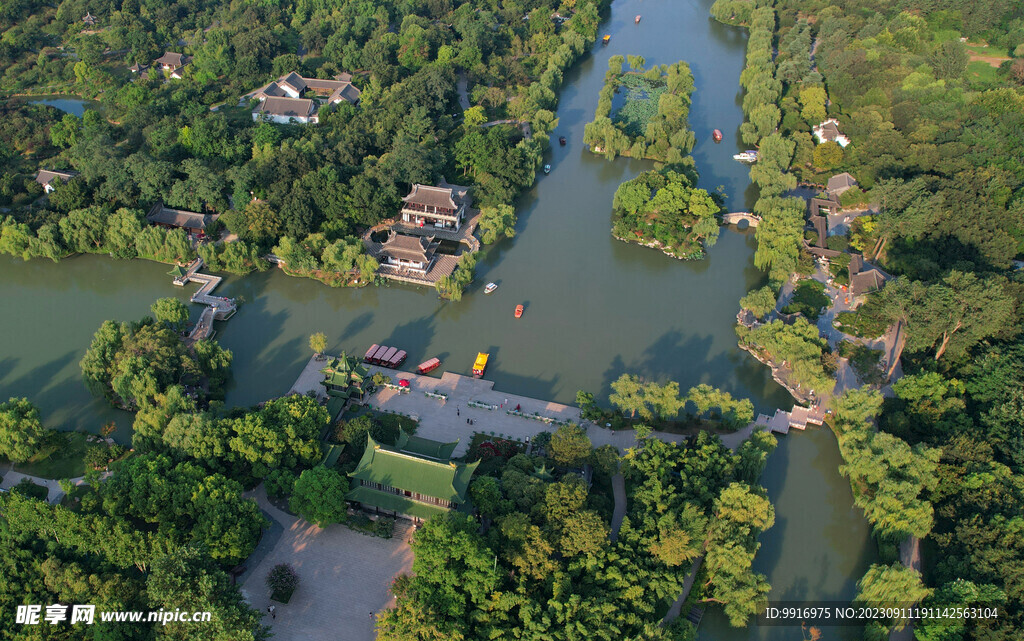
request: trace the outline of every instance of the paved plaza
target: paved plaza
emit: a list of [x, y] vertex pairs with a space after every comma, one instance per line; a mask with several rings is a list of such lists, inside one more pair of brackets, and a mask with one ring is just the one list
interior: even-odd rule
[[[468, 377], [448, 372], [437, 378], [372, 366], [370, 370], [391, 376], [394, 383], [403, 378], [410, 382], [409, 392], [388, 388], [381, 388], [368, 399], [367, 404], [376, 409], [408, 415], [419, 420], [418, 436], [445, 442], [460, 441], [454, 456], [461, 456], [467, 451], [471, 434], [475, 431], [509, 436], [520, 441], [543, 431], [555, 431], [559, 425], [506, 413], [519, 406], [522, 412], [563, 421], [581, 422], [579, 408], [493, 390], [493, 381]], [[470, 406], [470, 401], [486, 404], [496, 409], [485, 409]], [[431, 398], [424, 393], [447, 394], [447, 400]]]
[[[584, 426], [594, 447], [611, 444], [623, 452], [636, 443], [633, 430], [614, 431], [582, 419], [579, 408], [495, 390], [493, 382], [446, 372], [439, 378], [371, 366], [370, 370], [390, 375], [395, 382], [404, 378], [410, 382], [409, 393], [382, 387], [366, 401], [375, 409], [400, 413], [420, 420], [416, 435], [445, 442], [460, 441], [454, 456], [460, 456], [466, 453], [473, 431], [508, 436], [520, 441], [544, 431], [554, 432], [559, 427], [557, 423], [545, 423], [535, 419], [507, 413], [519, 406], [524, 414], [536, 414], [561, 421], [570, 421]], [[720, 435], [726, 446], [735, 448], [750, 435], [753, 425], [734, 433]], [[654, 437], [676, 443], [685, 439], [685, 435], [655, 432]], [[469, 400], [493, 406], [497, 409], [485, 409], [469, 406]], [[424, 392], [448, 394], [447, 400], [428, 397]], [[473, 420], [473, 425], [467, 424], [466, 419]]]
[[[264, 489], [261, 485], [255, 493], [259, 506], [283, 528], [267, 546], [262, 542], [254, 555], [248, 560], [251, 566], [241, 586], [243, 594], [252, 606], [264, 613], [264, 622], [272, 627], [274, 641], [373, 641], [375, 620], [369, 616], [392, 606], [394, 602], [389, 590], [394, 576], [411, 570], [413, 555], [407, 541], [409, 532], [402, 521], [396, 523], [395, 538], [386, 539], [365, 535], [341, 525], [332, 525], [323, 529], [279, 510], [267, 501]], [[276, 619], [267, 614], [270, 591], [265, 585], [265, 578], [272, 567], [279, 563], [290, 563], [299, 575], [301, 583], [288, 604], [274, 603]], [[275, 526], [265, 533], [265, 537], [280, 529]]]

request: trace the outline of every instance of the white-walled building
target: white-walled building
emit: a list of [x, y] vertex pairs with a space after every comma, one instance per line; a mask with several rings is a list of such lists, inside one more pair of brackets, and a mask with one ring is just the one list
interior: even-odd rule
[[824, 121], [817, 126], [813, 128], [813, 134], [817, 139], [819, 144], [830, 141], [834, 141], [842, 147], [845, 147], [850, 144], [851, 140], [839, 130], [839, 121], [833, 118]]

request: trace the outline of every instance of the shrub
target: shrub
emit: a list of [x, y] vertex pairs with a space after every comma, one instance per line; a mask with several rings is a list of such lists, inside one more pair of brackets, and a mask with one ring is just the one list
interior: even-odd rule
[[281, 563], [274, 566], [268, 574], [266, 578], [266, 585], [271, 589], [272, 593], [271, 598], [277, 601], [287, 603], [290, 597], [299, 584], [299, 578], [292, 566], [286, 563]]
[[782, 311], [787, 314], [801, 313], [809, 319], [813, 321], [817, 319], [822, 308], [829, 305], [830, 299], [824, 294], [825, 288], [824, 284], [813, 280], [802, 280], [797, 287], [792, 300]]
[[23, 478], [17, 485], [12, 488], [12, 491], [27, 496], [41, 500], [46, 500], [48, 495], [48, 488], [44, 486], [35, 484], [27, 478]]
[[845, 252], [849, 250], [849, 240], [846, 236], [834, 235], [826, 237], [826, 247], [831, 250]]
[[394, 519], [385, 517], [379, 517], [374, 524], [374, 535], [387, 539], [392, 538], [394, 529], [395, 521]]

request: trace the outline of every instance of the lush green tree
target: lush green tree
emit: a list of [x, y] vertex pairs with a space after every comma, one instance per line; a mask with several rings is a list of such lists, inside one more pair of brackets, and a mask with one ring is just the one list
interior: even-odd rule
[[295, 482], [289, 504], [290, 509], [304, 519], [321, 527], [325, 527], [330, 524], [344, 522], [347, 518], [347, 510], [345, 499], [348, 489], [348, 481], [335, 470], [321, 465], [303, 471]]
[[11, 397], [7, 402], [0, 403], [0, 455], [14, 462], [26, 461], [38, 452], [46, 442], [52, 431], [44, 428], [40, 420], [39, 411], [28, 399]]
[[152, 304], [151, 309], [155, 319], [159, 322], [176, 331], [182, 331], [188, 323], [189, 317], [189, 311], [187, 306], [178, 299], [169, 297], [159, 299]]
[[740, 304], [741, 308], [751, 311], [757, 318], [762, 318], [776, 308], [776, 294], [770, 287], [766, 286], [759, 289], [750, 291], [747, 295], [740, 299]]
[[[858, 583], [858, 591], [855, 601], [868, 607], [893, 609], [908, 608], [920, 603], [933, 592], [923, 584], [921, 574], [913, 569], [905, 567], [897, 562], [891, 565], [873, 564]], [[898, 630], [904, 629], [908, 618], [897, 618], [890, 621], [890, 625]]]
[[516, 217], [513, 206], [501, 204], [494, 207], [489, 207], [481, 209], [481, 217], [477, 226], [482, 232], [481, 241], [485, 244], [493, 244], [500, 236], [511, 238], [515, 236]]
[[559, 427], [552, 436], [548, 448], [550, 457], [560, 465], [567, 467], [577, 467], [585, 461], [590, 454], [592, 447], [591, 442], [584, 429], [578, 425], [571, 423]]
[[317, 332], [311, 335], [310, 334], [309, 343], [310, 349], [316, 354], [321, 354], [326, 351], [327, 343], [326, 335], [322, 332]]
[[[269, 629], [261, 623], [262, 615], [248, 605], [228, 575], [207, 558], [199, 548], [183, 547], [156, 560], [146, 582], [146, 592], [152, 608], [168, 611], [181, 610], [211, 611], [211, 620], [203, 624], [203, 636], [214, 641], [240, 640], [245, 641], [261, 641], [270, 637]], [[188, 640], [194, 633], [195, 623], [171, 622], [161, 629], [161, 638]]]
[[642, 418], [648, 419], [653, 416], [648, 408], [644, 394], [644, 384], [638, 376], [628, 374], [624, 374], [611, 384], [612, 393], [609, 397], [610, 402], [624, 412], [629, 412], [631, 417], [635, 417], [638, 412]]

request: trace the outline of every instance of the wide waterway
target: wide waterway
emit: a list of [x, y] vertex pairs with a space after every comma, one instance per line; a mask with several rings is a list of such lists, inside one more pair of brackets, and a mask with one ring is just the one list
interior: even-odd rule
[[[741, 148], [738, 78], [744, 62], [746, 31], [717, 24], [709, 18], [710, 1], [628, 0], [616, 2], [601, 32], [613, 36], [566, 75], [553, 139], [565, 135], [570, 144], [551, 149], [551, 169], [518, 203], [518, 235], [491, 248], [479, 265], [473, 289], [457, 304], [439, 302], [434, 291], [401, 286], [352, 290], [331, 288], [310, 280], [291, 278], [278, 271], [226, 279], [217, 293], [244, 297], [245, 302], [232, 320], [217, 324], [219, 342], [234, 352], [234, 379], [227, 396], [228, 405], [249, 405], [286, 391], [308, 358], [308, 334], [325, 331], [331, 349], [362, 353], [370, 343], [394, 344], [408, 351], [410, 365], [437, 355], [449, 370], [467, 374], [477, 351], [491, 352], [487, 375], [499, 390], [571, 403], [578, 388], [607, 396], [610, 382], [624, 372], [678, 381], [683, 389], [704, 381], [750, 399], [764, 412], [793, 402], [764, 367], [737, 348], [734, 329], [738, 298], [763, 279], [752, 263], [754, 240], [751, 232], [725, 231], [704, 262], [680, 262], [652, 250], [617, 242], [609, 235], [611, 198], [618, 185], [651, 165], [623, 159], [611, 163], [590, 154], [582, 147], [583, 127], [592, 117], [610, 55], [642, 54], [649, 63], [689, 62], [697, 87], [689, 120], [699, 139], [695, 154], [703, 188], [723, 186], [732, 210], [745, 209], [752, 203], [746, 167], [730, 159]], [[0, 398], [25, 395], [39, 405], [49, 426], [95, 431], [104, 421], [118, 420], [120, 439], [127, 439], [130, 418], [89, 397], [77, 366], [94, 331], [105, 318], [125, 320], [141, 317], [157, 297], [186, 297], [198, 286], [175, 288], [165, 265], [140, 261], [129, 263], [85, 255], [57, 264], [0, 257]], [[756, 563], [775, 588], [772, 599], [849, 599], [871, 553], [867, 527], [852, 503], [848, 484], [835, 472], [840, 460], [831, 434], [822, 430], [783, 437], [762, 479], [778, 512], [776, 527], [764, 534]], [[784, 628], [731, 630], [723, 618], [710, 613], [700, 628], [703, 640], [794, 639], [800, 632]], [[712, 128], [723, 129], [726, 141], [716, 146], [709, 138]], [[485, 296], [480, 289], [488, 280], [500, 284], [496, 293]], [[523, 319], [515, 320], [512, 310], [518, 302], [527, 306]], [[830, 627], [828, 639], [849, 637]]]

